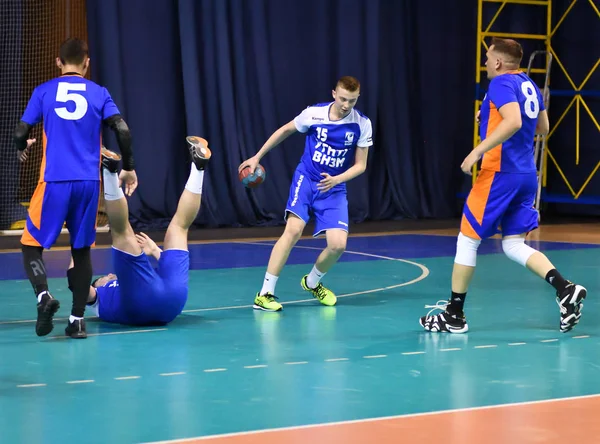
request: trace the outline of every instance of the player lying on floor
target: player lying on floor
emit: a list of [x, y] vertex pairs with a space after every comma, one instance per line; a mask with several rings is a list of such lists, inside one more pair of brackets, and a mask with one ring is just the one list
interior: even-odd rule
[[[163, 325], [169, 323], [181, 313], [187, 301], [188, 291], [189, 254], [187, 240], [188, 230], [200, 210], [204, 170], [211, 156], [206, 140], [198, 137], [187, 137], [187, 141], [192, 161], [190, 175], [179, 201], [176, 212], [168, 227], [164, 240], [164, 252], [147, 235], [136, 235], [129, 222], [127, 202], [119, 185], [118, 172], [120, 156], [104, 148], [102, 152], [102, 165], [106, 205], [106, 210], [111, 228], [113, 265], [116, 273], [103, 276], [92, 282], [88, 299], [88, 306], [103, 321], [128, 325]], [[154, 256], [158, 261], [158, 268], [152, 268], [148, 255]], [[69, 283], [73, 280], [71, 267], [67, 272]]]

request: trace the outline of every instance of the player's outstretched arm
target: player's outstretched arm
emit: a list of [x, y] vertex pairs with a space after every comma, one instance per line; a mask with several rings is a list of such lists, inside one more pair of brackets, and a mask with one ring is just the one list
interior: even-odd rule
[[241, 172], [245, 167], [250, 167], [250, 173], [252, 174], [262, 158], [272, 149], [281, 143], [290, 136], [298, 131], [293, 120], [292, 120], [275, 131], [269, 138], [257, 153], [256, 155], [240, 164], [237, 172]]
[[331, 176], [326, 173], [321, 173], [323, 178], [316, 187], [320, 190], [324, 192], [341, 183], [350, 181], [362, 174], [366, 171], [369, 147], [358, 147], [356, 150], [354, 165], [343, 173], [336, 176]]

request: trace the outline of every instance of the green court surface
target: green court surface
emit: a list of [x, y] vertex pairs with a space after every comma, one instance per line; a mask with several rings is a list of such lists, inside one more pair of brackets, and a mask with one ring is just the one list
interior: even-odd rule
[[[302, 240], [278, 281], [277, 294], [285, 309], [277, 314], [252, 310], [253, 295], [259, 290], [272, 243], [257, 245], [226, 243], [207, 246], [191, 245], [190, 296], [183, 314], [168, 326], [143, 328], [109, 324], [88, 318], [88, 340], [77, 341], [62, 337], [71, 303], [65, 280], [57, 271], [49, 286], [62, 304], [52, 334], [41, 339], [34, 334], [35, 302], [29, 282], [21, 278], [0, 280], [2, 311], [0, 319], [0, 394], [0, 443], [48, 443], [74, 441], [90, 443], [125, 443], [154, 441], [283, 427], [556, 398], [600, 393], [600, 306], [595, 296], [600, 288], [600, 248], [590, 245], [539, 243], [565, 277], [588, 288], [581, 324], [565, 335], [559, 332], [559, 312], [552, 287], [505, 257], [494, 240], [483, 249], [465, 307], [470, 330], [466, 335], [437, 335], [422, 331], [417, 319], [430, 310], [423, 307], [448, 297], [455, 239], [438, 236], [396, 236], [349, 239], [348, 251], [322, 282], [339, 295], [337, 307], [323, 307], [300, 288], [300, 278], [309, 271], [322, 243]], [[110, 250], [94, 250], [96, 269], [110, 269]], [[58, 271], [64, 262], [66, 252], [46, 252], [50, 270], [54, 260]], [[7, 270], [21, 259], [18, 253], [2, 253], [0, 263]], [[256, 256], [232, 261], [246, 247]]]

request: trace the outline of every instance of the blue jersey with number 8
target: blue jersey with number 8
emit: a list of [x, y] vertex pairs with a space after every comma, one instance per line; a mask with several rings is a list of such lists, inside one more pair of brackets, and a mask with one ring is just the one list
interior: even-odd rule
[[522, 124], [521, 128], [506, 141], [490, 150], [483, 156], [482, 169], [498, 172], [525, 173], [536, 171], [534, 159], [534, 137], [539, 113], [545, 109], [542, 95], [536, 85], [527, 75], [520, 71], [512, 71], [493, 78], [490, 83], [488, 90], [482, 104], [480, 116], [480, 136], [482, 140], [489, 136], [497, 127], [502, 120], [499, 110], [502, 106], [512, 102], [517, 102], [520, 108]]
[[43, 155], [39, 181], [44, 182], [87, 180], [100, 181], [101, 139], [102, 121], [120, 112], [106, 89], [78, 75], [69, 74], [51, 80], [38, 86], [33, 93], [21, 120], [33, 126], [43, 120]]

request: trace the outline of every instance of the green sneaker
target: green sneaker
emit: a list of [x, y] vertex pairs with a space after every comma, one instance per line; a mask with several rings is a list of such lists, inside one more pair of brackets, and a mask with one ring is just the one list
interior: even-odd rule
[[274, 312], [274, 311], [278, 311], [282, 310], [282, 305], [275, 301], [277, 297], [269, 293], [262, 295], [257, 292], [254, 302], [253, 308], [255, 309]]
[[308, 287], [307, 283], [307, 279], [308, 275], [305, 275], [301, 281], [301, 285], [303, 289], [309, 292], [324, 305], [329, 306], [334, 306], [337, 301], [337, 297], [332, 291], [325, 287], [320, 283], [314, 288]]

